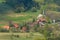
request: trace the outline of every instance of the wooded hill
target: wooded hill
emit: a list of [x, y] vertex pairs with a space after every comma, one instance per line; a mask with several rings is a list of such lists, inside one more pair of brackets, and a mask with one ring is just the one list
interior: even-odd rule
[[24, 12], [29, 11], [27, 10], [34, 12], [36, 12], [38, 10], [46, 10], [47, 8], [47, 10], [60, 11], [60, 6], [59, 8], [60, 4], [60, 0], [3, 0], [5, 1], [1, 0], [0, 1], [1, 1], [0, 6], [0, 14], [4, 13], [2, 14], [4, 14], [10, 11], [13, 11], [17, 13]]

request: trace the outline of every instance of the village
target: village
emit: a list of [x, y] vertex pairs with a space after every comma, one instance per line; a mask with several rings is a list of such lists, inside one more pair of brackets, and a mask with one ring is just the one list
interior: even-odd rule
[[60, 0], [0, 0], [0, 40], [60, 40]]
[[44, 16], [44, 11], [43, 14], [39, 14], [36, 18], [37, 19], [33, 18], [32, 22], [25, 22], [21, 25], [17, 23], [13, 23], [13, 21], [9, 21], [8, 24], [9, 25], [3, 26], [3, 29], [6, 29], [0, 32], [4, 32], [6, 30], [7, 31], [11, 30], [13, 32], [31, 32], [29, 31], [34, 32], [38, 32], [39, 30], [39, 28], [43, 27], [42, 28], [47, 24], [53, 24], [51, 23], [55, 24], [55, 20], [50, 21], [52, 20], [48, 21], [47, 19], [45, 14]]
[[[20, 28], [20, 25], [16, 23], [14, 23], [11, 21], [9, 21], [9, 25], [3, 26], [4, 29], [9, 30], [10, 30], [10, 28], [16, 29], [13, 31], [20, 31], [25, 32], [30, 30], [30, 28], [32, 32], [33, 31], [35, 26], [44, 26], [45, 23], [47, 23], [47, 21], [42, 14], [39, 14], [37, 18], [37, 20], [33, 19], [32, 22], [28, 22], [24, 23]], [[37, 27], [36, 31], [38, 29]]]

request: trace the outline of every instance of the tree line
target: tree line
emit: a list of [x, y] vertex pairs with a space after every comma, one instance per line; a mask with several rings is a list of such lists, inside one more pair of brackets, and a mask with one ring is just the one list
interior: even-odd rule
[[32, 0], [6, 0], [6, 2], [2, 2], [0, 6], [1, 7], [0, 10], [1, 12], [0, 13], [4, 13], [9, 10], [13, 10], [13, 11], [18, 13], [27, 11], [28, 10], [32, 10], [33, 11], [34, 9], [34, 12], [38, 10], [40, 8], [39, 3]]
[[[35, 12], [41, 8], [41, 4], [42, 5], [50, 4], [54, 3], [60, 6], [60, 0], [44, 0], [42, 3], [44, 4], [42, 4], [39, 2], [38, 2], [34, 0], [5, 0], [5, 2], [0, 3], [0, 14], [2, 14], [6, 13], [11, 10], [18, 13], [23, 12], [25, 12], [29, 10], [30, 11]], [[60, 10], [59, 8], [56, 9], [59, 9]]]

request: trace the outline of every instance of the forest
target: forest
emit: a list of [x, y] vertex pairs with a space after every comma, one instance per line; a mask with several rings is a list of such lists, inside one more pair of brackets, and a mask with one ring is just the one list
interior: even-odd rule
[[[46, 5], [48, 5], [53, 4], [59, 6], [60, 6], [60, 0], [55, 1], [57, 0], [41, 0], [43, 1], [39, 0], [4, 0], [4, 1], [0, 3], [0, 14], [4, 13], [2, 14], [4, 14], [8, 12], [9, 11], [13, 11], [18, 13], [23, 12], [25, 12], [29, 10], [30, 11], [36, 12], [36, 11], [41, 9], [42, 11], [41, 6], [44, 5], [42, 6], [46, 6], [48, 7], [45, 8], [49, 10], [52, 9], [52, 10], [57, 9], [54, 11], [58, 10], [56, 11], [60, 11], [60, 8], [58, 7], [51, 7], [50, 5], [50, 7]], [[44, 7], [43, 9], [45, 9]]]

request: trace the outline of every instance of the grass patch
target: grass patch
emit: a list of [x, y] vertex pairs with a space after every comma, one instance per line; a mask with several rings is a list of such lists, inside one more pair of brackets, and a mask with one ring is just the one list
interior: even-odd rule
[[[33, 33], [33, 36], [29, 37], [28, 36], [32, 35], [29, 33], [14, 33], [14, 35], [19, 35], [19, 37], [12, 36], [12, 39], [11, 38], [11, 33], [0, 33], [0, 40], [30, 40], [34, 40], [36, 36], [38, 37], [42, 37], [40, 36], [45, 37], [39, 33]], [[38, 34], [40, 35], [37, 35]]]

